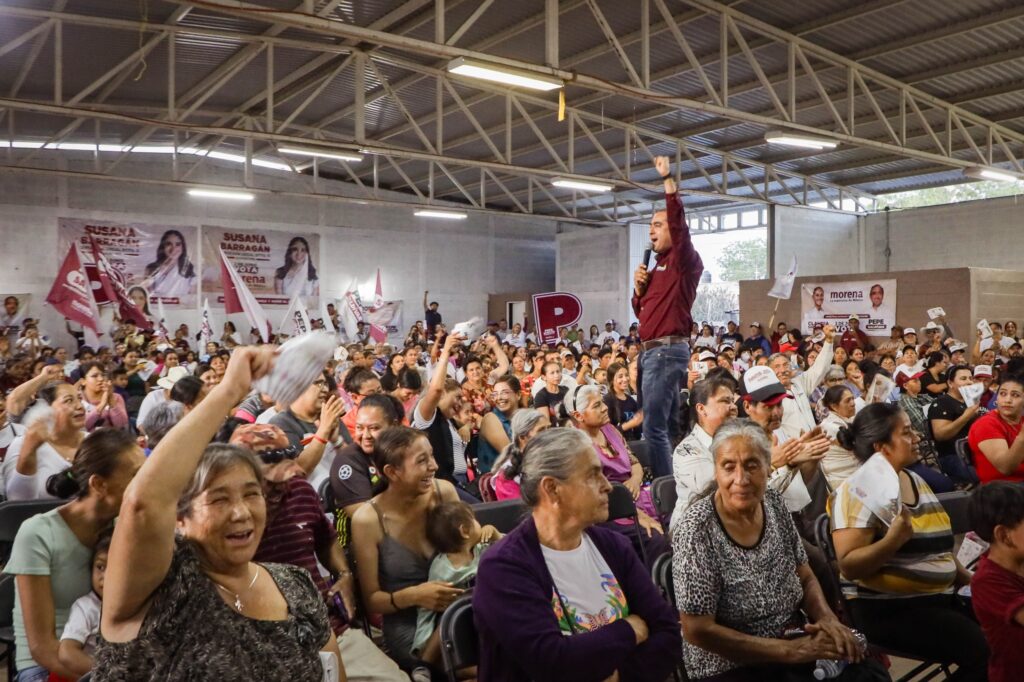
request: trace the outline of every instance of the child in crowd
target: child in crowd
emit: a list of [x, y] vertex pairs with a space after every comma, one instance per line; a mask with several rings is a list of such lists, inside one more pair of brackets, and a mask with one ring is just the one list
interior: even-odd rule
[[58, 654], [60, 662], [71, 669], [92, 668], [93, 656], [99, 634], [104, 577], [112, 534], [112, 529], [101, 534], [94, 548], [92, 564], [92, 591], [76, 600], [72, 605], [59, 645]]
[[1017, 482], [995, 481], [983, 485], [974, 491], [970, 500], [969, 513], [971, 524], [977, 534], [992, 545], [982, 558], [971, 582], [972, 604], [990, 647], [988, 671], [989, 682], [1007, 682], [1020, 679], [1024, 666], [1024, 486]]
[[122, 397], [122, 399], [127, 399], [129, 396], [127, 389], [128, 380], [127, 371], [122, 367], [117, 367], [111, 371], [110, 376], [111, 384], [114, 392]]
[[[493, 526], [481, 527], [469, 505], [461, 501], [439, 503], [428, 512], [426, 523], [426, 536], [438, 553], [432, 561], [428, 575], [428, 581], [445, 583], [457, 588], [466, 589], [473, 587], [481, 555], [488, 546], [503, 537]], [[439, 637], [435, 634], [439, 614], [431, 610], [420, 608], [418, 612], [417, 626], [412, 650], [413, 654], [423, 659], [436, 660], [439, 656]]]

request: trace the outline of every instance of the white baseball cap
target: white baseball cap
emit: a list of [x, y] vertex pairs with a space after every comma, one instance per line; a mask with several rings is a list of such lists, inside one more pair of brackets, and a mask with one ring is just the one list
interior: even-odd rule
[[977, 365], [974, 370], [974, 377], [977, 378], [982, 377], [991, 378], [993, 375], [993, 371], [991, 365]]
[[917, 335], [915, 329], [911, 327], [908, 327], [903, 330], [903, 336], [910, 335]]
[[762, 364], [750, 369], [743, 375], [743, 382], [745, 393], [744, 397], [756, 402], [774, 405], [786, 398], [792, 397], [787, 392], [771, 368]]

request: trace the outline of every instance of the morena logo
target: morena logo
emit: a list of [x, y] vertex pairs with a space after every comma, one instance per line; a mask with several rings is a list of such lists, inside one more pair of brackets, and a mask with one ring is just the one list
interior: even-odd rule
[[838, 300], [857, 301], [864, 300], [863, 291], [859, 290], [845, 290], [841, 291], [830, 291], [830, 300]]

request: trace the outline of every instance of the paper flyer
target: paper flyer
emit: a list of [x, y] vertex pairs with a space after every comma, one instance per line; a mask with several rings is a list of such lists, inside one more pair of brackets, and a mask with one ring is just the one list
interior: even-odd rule
[[876, 453], [846, 480], [851, 494], [889, 527], [901, 509], [899, 476], [887, 460], [881, 453]]

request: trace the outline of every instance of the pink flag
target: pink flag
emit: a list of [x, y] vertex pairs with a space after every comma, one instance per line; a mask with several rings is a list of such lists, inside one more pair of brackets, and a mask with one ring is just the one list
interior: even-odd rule
[[[378, 309], [383, 307], [385, 302], [383, 297], [380, 268], [377, 269], [375, 291], [373, 305], [373, 309]], [[370, 337], [377, 343], [384, 343], [387, 339], [387, 330], [381, 326], [371, 323], [370, 328]]]
[[262, 308], [238, 273], [232, 266], [222, 248], [221, 251], [221, 272], [222, 286], [224, 293], [225, 313], [229, 315], [235, 313], [244, 313], [251, 326], [259, 330], [263, 343], [269, 342], [270, 334], [270, 324]]
[[98, 335], [100, 334], [98, 324], [98, 313], [88, 279], [85, 274], [77, 244], [73, 243], [59, 270], [55, 281], [45, 300], [63, 314], [66, 319], [76, 322], [90, 329]]

